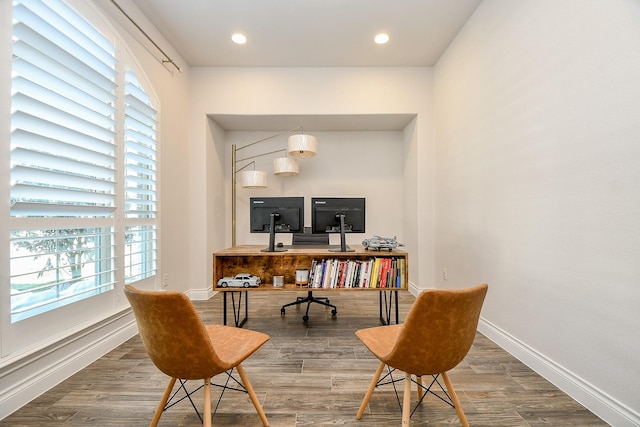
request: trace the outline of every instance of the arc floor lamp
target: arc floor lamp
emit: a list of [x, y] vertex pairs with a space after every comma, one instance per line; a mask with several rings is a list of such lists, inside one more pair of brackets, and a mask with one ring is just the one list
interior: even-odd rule
[[[232, 246], [236, 246], [236, 195], [237, 175], [240, 174], [240, 181], [243, 188], [263, 188], [267, 186], [267, 173], [264, 171], [255, 170], [255, 163], [252, 159], [269, 155], [281, 152], [286, 152], [285, 157], [275, 158], [273, 164], [274, 175], [281, 176], [294, 176], [298, 174], [299, 170], [296, 157], [311, 157], [316, 155], [317, 151], [317, 139], [313, 136], [303, 133], [303, 127], [296, 127], [296, 128], [281, 132], [240, 147], [233, 143], [231, 152], [232, 174], [231, 190], [232, 204]], [[281, 149], [237, 159], [237, 153], [242, 150], [268, 140], [284, 135], [299, 132], [289, 136], [287, 149]], [[252, 161], [238, 168], [238, 164], [250, 160]], [[252, 165], [254, 166], [254, 170], [244, 170]]]

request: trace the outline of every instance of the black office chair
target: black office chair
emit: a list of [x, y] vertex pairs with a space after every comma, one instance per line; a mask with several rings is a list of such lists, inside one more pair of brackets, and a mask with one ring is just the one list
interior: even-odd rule
[[[312, 303], [316, 303], [333, 308], [332, 309], [331, 313], [334, 317], [337, 313], [337, 308], [335, 305], [331, 304], [329, 299], [325, 297], [313, 297], [313, 291], [308, 291], [307, 297], [299, 297], [293, 302], [283, 305], [281, 309], [281, 313], [283, 316], [286, 312], [286, 307], [299, 304], [307, 303], [306, 311], [302, 321], [307, 322], [309, 319], [309, 310]], [[292, 240], [292, 246], [317, 246], [321, 245], [325, 246], [329, 246], [329, 234], [294, 233]]]

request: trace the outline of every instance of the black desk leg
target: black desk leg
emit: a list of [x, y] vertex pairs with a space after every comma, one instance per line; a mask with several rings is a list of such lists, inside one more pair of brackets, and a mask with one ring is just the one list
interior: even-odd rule
[[[233, 310], [234, 323], [236, 327], [242, 327], [248, 318], [248, 291], [232, 291], [233, 292], [223, 292], [223, 324], [227, 326], [227, 294], [231, 293], [231, 299]], [[244, 292], [245, 296], [245, 312], [244, 317], [241, 321], [240, 317], [242, 302], [242, 293]], [[239, 293], [238, 298], [236, 303], [235, 293]]]
[[[379, 312], [380, 320], [383, 325], [387, 325], [391, 324], [391, 316], [394, 298], [395, 295], [395, 323], [398, 324], [399, 322], [398, 290], [392, 290], [388, 291], [379, 291]], [[384, 302], [385, 312], [383, 318], [383, 293], [384, 295]], [[389, 292], [389, 296], [387, 299], [387, 292]]]

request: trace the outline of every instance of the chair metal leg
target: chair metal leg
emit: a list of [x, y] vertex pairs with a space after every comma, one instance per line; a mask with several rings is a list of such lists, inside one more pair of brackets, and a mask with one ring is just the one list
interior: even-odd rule
[[208, 379], [204, 379], [204, 406], [203, 423], [204, 427], [211, 427], [212, 423], [211, 399], [211, 382], [210, 378], [206, 378]]
[[412, 383], [411, 378], [411, 374], [405, 372], [405, 384], [403, 397], [402, 416], [402, 426], [410, 426], [411, 422], [410, 420], [411, 414], [411, 385]]
[[441, 374], [441, 375], [444, 380], [447, 389], [451, 399], [453, 403], [461, 424], [464, 427], [469, 427], [469, 425], [458, 398], [454, 388], [447, 373], [445, 372]]
[[268, 427], [269, 423], [260, 403], [250, 382], [243, 367], [240, 364], [236, 366], [237, 371], [248, 394], [256, 410], [259, 415], [264, 426]]
[[369, 401], [372, 394], [375, 389], [379, 379], [385, 366], [386, 366], [384, 362], [381, 362], [372, 380], [363, 400], [356, 416], [356, 419], [360, 420]]
[[175, 378], [171, 378], [167, 386], [150, 424], [150, 427], [156, 427], [164, 410], [166, 404], [177, 379]]

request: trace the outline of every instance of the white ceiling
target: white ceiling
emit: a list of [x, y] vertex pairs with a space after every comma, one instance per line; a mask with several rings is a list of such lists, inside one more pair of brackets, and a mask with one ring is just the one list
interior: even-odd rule
[[[482, 0], [111, 0], [126, 11], [131, 9], [131, 2], [137, 6], [190, 67], [424, 67], [433, 66], [473, 13]], [[226, 131], [280, 131], [304, 126], [305, 131], [401, 131], [415, 117], [409, 114], [363, 115], [222, 115], [209, 116]], [[233, 32], [242, 32], [249, 39], [245, 45], [237, 45], [230, 40]], [[390, 41], [385, 45], [376, 45], [373, 41], [374, 36], [381, 32], [389, 33]], [[112, 8], [111, 12], [123, 20], [123, 15]], [[126, 20], [132, 31], [139, 31]]]
[[[136, 4], [188, 64], [193, 67], [388, 67], [433, 66], [482, 0], [129, 0]], [[229, 39], [234, 32], [243, 32], [249, 40], [245, 45], [237, 45]], [[382, 31], [388, 33], [391, 40], [385, 45], [376, 45], [373, 41], [374, 36]], [[115, 0], [119, 4], [126, 4], [128, 0]]]

